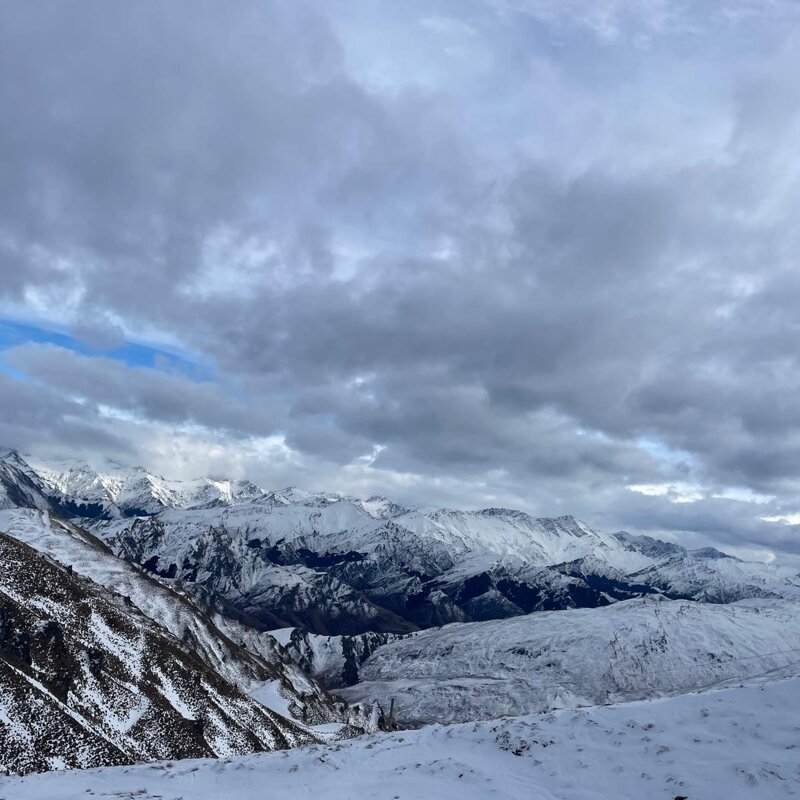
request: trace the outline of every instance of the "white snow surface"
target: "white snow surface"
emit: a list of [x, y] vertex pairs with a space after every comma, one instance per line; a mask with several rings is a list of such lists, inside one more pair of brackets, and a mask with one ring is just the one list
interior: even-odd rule
[[253, 800], [257, 798], [314, 798], [318, 800], [364, 800], [368, 798], [414, 800], [489, 800], [644, 800], [703, 799], [770, 800], [800, 795], [800, 745], [797, 728], [800, 711], [800, 677], [787, 679], [676, 697], [450, 726], [433, 725], [427, 728], [287, 751], [218, 760], [194, 760], [0, 779], [0, 796], [20, 800], [66, 800], [135, 797], [139, 800]]

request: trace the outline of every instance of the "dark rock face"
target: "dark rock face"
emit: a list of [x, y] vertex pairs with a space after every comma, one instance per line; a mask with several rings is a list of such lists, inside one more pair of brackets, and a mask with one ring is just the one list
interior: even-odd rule
[[359, 681], [359, 669], [375, 651], [389, 643], [403, 639], [412, 634], [365, 633], [360, 635], [323, 637], [300, 629], [293, 629], [285, 647], [286, 651], [305, 672], [319, 679], [330, 689], [334, 690], [354, 685]]
[[30, 644], [30, 639], [26, 631], [20, 628], [11, 608], [0, 606], [0, 658], [19, 665], [31, 665]]

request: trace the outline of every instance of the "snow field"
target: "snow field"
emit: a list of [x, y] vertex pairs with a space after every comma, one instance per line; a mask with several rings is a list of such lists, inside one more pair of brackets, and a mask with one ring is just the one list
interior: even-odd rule
[[0, 797], [15, 800], [76, 800], [80, 798], [136, 798], [140, 800], [274, 800], [313, 798], [320, 800], [484, 800], [489, 797], [510, 800], [671, 800], [681, 796], [693, 800], [770, 800], [800, 796], [800, 677], [676, 697], [450, 726], [434, 725], [423, 729], [273, 753], [222, 760], [196, 760], [0, 779]]

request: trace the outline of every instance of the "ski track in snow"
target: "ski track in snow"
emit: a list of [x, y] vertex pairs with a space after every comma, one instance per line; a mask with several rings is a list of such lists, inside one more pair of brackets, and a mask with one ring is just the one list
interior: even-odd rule
[[0, 779], [0, 798], [19, 800], [76, 800], [80, 798], [136, 798], [140, 800], [250, 800], [257, 798], [337, 800], [385, 799], [390, 800], [482, 800], [489, 797], [512, 800], [668, 800], [683, 796], [691, 800], [767, 800], [800, 796], [800, 678], [662, 699], [449, 726], [436, 726], [322, 746], [223, 760], [196, 760]]

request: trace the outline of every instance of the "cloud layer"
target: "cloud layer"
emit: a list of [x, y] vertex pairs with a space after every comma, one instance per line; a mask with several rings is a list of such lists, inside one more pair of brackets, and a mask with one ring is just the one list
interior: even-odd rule
[[[292, 483], [459, 506], [514, 505], [542, 514], [576, 513], [597, 526], [648, 531], [762, 557], [800, 558], [800, 542], [794, 522], [800, 509], [799, 249], [800, 15], [793, 3], [561, 2], [527, 0], [391, 2], [88, 2], [79, 9], [45, 1], [10, 3], [0, 27], [0, 180], [0, 308], [4, 315], [67, 333], [61, 340], [11, 341], [1, 353], [2, 439], [15, 447], [142, 461], [170, 473], [236, 472], [272, 485]], [[143, 365], [122, 356], [126, 340], [164, 349], [164, 358]]]

